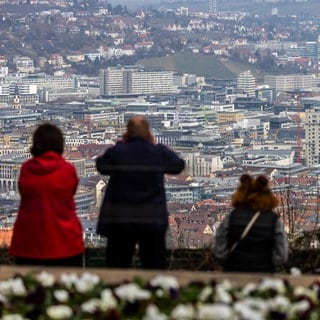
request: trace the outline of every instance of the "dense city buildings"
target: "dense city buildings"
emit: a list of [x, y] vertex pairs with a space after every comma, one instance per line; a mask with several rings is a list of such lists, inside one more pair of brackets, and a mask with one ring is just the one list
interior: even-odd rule
[[316, 166], [320, 164], [320, 158], [319, 160], [320, 152], [320, 125], [319, 127], [320, 121], [320, 111], [319, 106], [311, 109], [306, 110], [306, 118], [305, 129], [306, 137], [305, 135], [306, 147], [306, 165], [310, 167], [312, 166]]
[[[95, 159], [121, 138], [127, 121], [134, 115], [140, 114], [148, 119], [157, 142], [165, 144], [179, 153], [186, 163], [185, 171], [177, 177], [166, 176], [166, 193], [170, 212], [168, 242], [171, 247], [185, 247], [194, 248], [211, 245], [218, 225], [230, 210], [230, 197], [244, 171], [253, 175], [264, 174], [270, 178], [274, 191], [281, 200], [278, 211], [289, 234], [296, 235], [318, 227], [320, 154], [318, 127], [320, 123], [319, 17], [309, 14], [291, 14], [281, 11], [283, 2], [262, 1], [271, 12], [250, 13], [242, 10], [231, 11], [227, 1], [205, 1], [205, 8], [200, 10], [198, 1], [184, 2], [183, 6], [169, 7], [169, 3], [152, 9], [148, 8], [132, 11], [121, 5], [115, 6], [103, 1], [73, 2], [51, 0], [17, 4], [1, 2], [0, 61], [0, 239], [8, 239], [19, 205], [17, 181], [22, 163], [30, 157], [29, 151], [32, 133], [39, 123], [51, 120], [63, 130], [66, 146], [64, 157], [76, 167], [80, 182], [76, 197], [77, 211], [83, 225], [87, 246], [97, 246], [104, 242], [95, 233], [97, 214], [108, 178], [99, 175], [95, 168]], [[252, 3], [252, 10], [261, 5], [261, 1]], [[305, 1], [303, 9], [312, 5], [313, 1]], [[318, 241], [314, 238], [311, 246], [319, 246]], [[1, 236], [1, 229], [6, 230], [5, 236]]]

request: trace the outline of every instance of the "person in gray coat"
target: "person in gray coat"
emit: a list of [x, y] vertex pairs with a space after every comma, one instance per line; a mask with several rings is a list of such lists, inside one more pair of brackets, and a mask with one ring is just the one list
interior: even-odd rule
[[[288, 258], [288, 245], [287, 236], [278, 215], [273, 210], [278, 204], [278, 200], [269, 188], [267, 178], [261, 175], [254, 179], [249, 174], [243, 174], [240, 179], [240, 183], [236, 191], [232, 196], [232, 204], [234, 208], [230, 214], [222, 221], [217, 231], [214, 253], [217, 258], [222, 260], [224, 271], [241, 272], [254, 272], [273, 273], [276, 266], [285, 263]], [[245, 237], [241, 241], [240, 238], [244, 230], [256, 213], [257, 218], [252, 225]]]

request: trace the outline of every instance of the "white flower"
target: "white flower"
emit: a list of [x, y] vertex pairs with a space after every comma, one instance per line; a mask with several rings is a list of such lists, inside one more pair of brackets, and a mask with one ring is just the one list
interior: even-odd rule
[[238, 316], [239, 314], [240, 319], [247, 320], [265, 320], [265, 313], [260, 310], [256, 310], [249, 305], [246, 301], [239, 301], [234, 304], [234, 309], [237, 314]]
[[111, 290], [110, 289], [106, 289], [101, 292], [101, 299], [95, 298], [93, 298], [83, 303], [81, 306], [82, 311], [89, 313], [92, 313], [97, 310], [107, 311], [107, 310], [116, 308], [117, 304], [117, 301], [113, 295]]
[[72, 309], [69, 306], [65, 305], [52, 305], [54, 306], [49, 306], [46, 311], [47, 311], [47, 316], [48, 314], [49, 318], [57, 320], [64, 319], [68, 319], [72, 317], [73, 313]]
[[242, 288], [241, 293], [242, 296], [246, 296], [250, 295], [253, 291], [257, 290], [257, 284], [253, 283], [249, 283], [247, 284]]
[[176, 278], [172, 276], [162, 275], [157, 275], [157, 276], [153, 278], [150, 282], [150, 284], [154, 287], [159, 287], [165, 290], [175, 289], [179, 289], [179, 285], [177, 280]]
[[53, 295], [59, 302], [64, 303], [68, 301], [69, 297], [69, 294], [66, 290], [62, 289], [58, 289], [60, 290], [55, 290], [53, 293]]
[[76, 290], [81, 293], [85, 293], [91, 290], [92, 288], [91, 284], [79, 279], [80, 280], [76, 283], [75, 284]]
[[7, 299], [4, 295], [0, 294], [0, 302], [5, 303], [7, 302]]
[[128, 284], [122, 285], [115, 289], [115, 291], [116, 295], [120, 298], [128, 301], [133, 302], [137, 300], [146, 300], [150, 298], [152, 294], [148, 291], [140, 288], [137, 284], [133, 283]]
[[281, 312], [286, 312], [290, 309], [291, 305], [291, 304], [288, 298], [283, 296], [277, 295], [277, 296], [272, 299], [271, 298], [268, 302], [270, 311], [271, 310], [273, 310]]
[[95, 285], [99, 283], [100, 279], [98, 276], [85, 272], [78, 280], [75, 284], [76, 290], [81, 293], [85, 293], [93, 289]]
[[84, 272], [81, 277], [80, 279], [87, 282], [88, 283], [93, 284], [91, 285], [95, 285], [99, 283], [100, 281], [100, 280], [99, 276], [96, 275], [88, 272]]
[[42, 286], [46, 287], [50, 287], [54, 284], [55, 280], [55, 279], [54, 275], [48, 273], [44, 271], [42, 271], [38, 276], [37, 274], [37, 279], [41, 284]]
[[172, 310], [171, 314], [171, 318], [175, 320], [190, 320], [195, 319], [195, 311], [194, 307], [190, 304], [179, 304]]
[[219, 284], [217, 285], [221, 287], [225, 290], [231, 290], [233, 287], [230, 281], [226, 279], [225, 279]]
[[294, 290], [294, 292], [293, 293], [295, 297], [305, 296], [311, 299], [311, 301], [315, 303], [317, 300], [317, 293], [311, 289], [300, 286], [297, 286]]
[[232, 296], [221, 286], [217, 286], [216, 289], [214, 300], [217, 302], [225, 303], [226, 304], [230, 304], [232, 301]]
[[201, 304], [199, 305], [198, 306], [198, 315], [197, 319], [202, 320], [232, 320], [236, 319], [233, 311], [231, 307], [227, 305], [221, 304]]
[[207, 300], [213, 292], [213, 291], [212, 287], [208, 286], [207, 286], [200, 292], [198, 300], [201, 302], [203, 302]]
[[27, 292], [27, 291], [21, 278], [17, 278], [17, 279], [12, 280], [12, 292], [14, 295], [21, 296], [25, 296]]
[[242, 300], [241, 303], [253, 310], [261, 311], [262, 313], [266, 313], [268, 310], [269, 305], [267, 304], [268, 300], [265, 300], [261, 298], [255, 297], [249, 297], [247, 298]]
[[292, 267], [290, 270], [291, 277], [292, 276], [300, 276], [302, 273], [300, 269], [296, 267]]
[[291, 307], [289, 311], [289, 318], [297, 316], [300, 313], [307, 312], [310, 307], [310, 303], [306, 300], [302, 300], [291, 304]]
[[110, 289], [104, 289], [101, 293], [101, 309], [105, 311], [105, 310], [112, 309], [116, 308], [117, 304], [117, 301], [112, 292]]
[[69, 274], [62, 274], [60, 279], [61, 283], [65, 285], [68, 289], [69, 288], [73, 285], [78, 282], [79, 278], [78, 278], [77, 274], [73, 273]]
[[18, 296], [25, 296], [27, 292], [27, 291], [21, 278], [16, 278], [14, 279], [10, 279], [6, 281], [0, 282], [0, 293], [5, 294], [3, 295], [12, 294]]
[[101, 301], [99, 299], [93, 298], [89, 300], [81, 304], [81, 310], [88, 313], [94, 313], [96, 310], [100, 309], [101, 303]]
[[157, 297], [159, 297], [160, 298], [164, 296], [164, 290], [160, 288], [158, 288], [155, 293]]
[[262, 282], [258, 285], [258, 289], [262, 291], [269, 290], [274, 290], [278, 293], [280, 294], [284, 294], [286, 290], [285, 284], [284, 283], [282, 279], [276, 279], [266, 278], [262, 280]]
[[9, 315], [5, 315], [0, 319], [3, 320], [25, 320], [25, 319], [22, 315], [18, 314], [7, 314]]
[[156, 305], [152, 304], [151, 304], [147, 306], [146, 310], [145, 315], [143, 318], [143, 320], [167, 320], [168, 318], [166, 315], [161, 313]]

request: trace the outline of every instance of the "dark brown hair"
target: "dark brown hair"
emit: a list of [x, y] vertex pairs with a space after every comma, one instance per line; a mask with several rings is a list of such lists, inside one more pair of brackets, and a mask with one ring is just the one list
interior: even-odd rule
[[232, 206], [236, 208], [243, 207], [250, 207], [257, 211], [262, 211], [271, 210], [278, 206], [279, 202], [278, 198], [275, 196], [269, 187], [269, 181], [264, 175], [260, 175], [254, 179], [248, 174], [243, 174], [240, 178], [240, 183], [236, 191], [231, 198]]
[[127, 124], [127, 131], [125, 135], [124, 134], [125, 139], [136, 138], [140, 138], [149, 139], [150, 137], [150, 133], [149, 124], [147, 120], [147, 119], [142, 116], [135, 116], [129, 120]]
[[279, 202], [278, 198], [275, 196], [269, 187], [269, 183], [268, 179], [264, 176], [260, 175], [254, 180], [253, 185], [253, 192], [249, 195], [249, 200], [253, 209], [256, 210], [263, 211], [267, 210], [271, 210], [278, 206]]
[[237, 188], [236, 192], [232, 195], [231, 200], [233, 208], [234, 207], [241, 207], [248, 206], [248, 196], [251, 194], [252, 190], [253, 182], [253, 178], [248, 174], [243, 174], [240, 178], [240, 183]]
[[64, 140], [62, 132], [58, 127], [50, 123], [45, 123], [38, 126], [38, 128], [34, 131], [33, 136], [33, 142], [32, 146], [30, 150], [32, 155], [35, 157], [40, 156], [48, 151], [53, 151], [61, 155], [64, 150]]

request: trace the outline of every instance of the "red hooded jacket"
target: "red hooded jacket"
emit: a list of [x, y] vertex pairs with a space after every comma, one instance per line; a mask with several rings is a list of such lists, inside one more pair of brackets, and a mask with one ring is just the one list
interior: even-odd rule
[[19, 191], [21, 196], [21, 200], [17, 218], [14, 227], [13, 236], [10, 248], [10, 254], [17, 257], [40, 259], [56, 259], [65, 258], [81, 254], [84, 250], [83, 238], [81, 225], [76, 213], [74, 198], [78, 183], [78, 178], [74, 167], [69, 163], [60, 155], [52, 151], [50, 151], [38, 157], [35, 157], [25, 162], [22, 166], [19, 179]]

